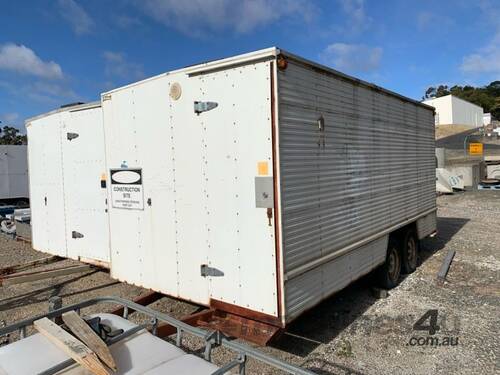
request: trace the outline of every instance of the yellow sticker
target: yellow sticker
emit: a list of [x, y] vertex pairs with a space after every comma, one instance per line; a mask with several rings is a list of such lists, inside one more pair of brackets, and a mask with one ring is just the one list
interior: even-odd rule
[[266, 161], [262, 162], [258, 162], [258, 175], [262, 176], [264, 175], [268, 175], [268, 162], [264, 162]]
[[482, 155], [483, 153], [483, 144], [481, 143], [470, 143], [469, 148], [469, 154], [472, 155]]

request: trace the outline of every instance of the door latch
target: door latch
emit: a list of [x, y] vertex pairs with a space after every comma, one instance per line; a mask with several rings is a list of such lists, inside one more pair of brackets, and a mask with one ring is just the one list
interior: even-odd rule
[[84, 236], [84, 235], [76, 231], [72, 231], [72, 238], [76, 239], [83, 238]]
[[224, 273], [220, 270], [216, 268], [210, 267], [206, 264], [202, 264], [200, 268], [200, 273], [202, 277], [208, 277], [206, 276], [217, 277], [224, 276]]
[[198, 115], [203, 112], [212, 110], [218, 106], [218, 103], [214, 102], [206, 101], [208, 102], [196, 101], [194, 103], [194, 112]]
[[71, 132], [67, 133], [67, 139], [70, 141], [79, 137], [79, 134], [75, 133], [69, 133]]

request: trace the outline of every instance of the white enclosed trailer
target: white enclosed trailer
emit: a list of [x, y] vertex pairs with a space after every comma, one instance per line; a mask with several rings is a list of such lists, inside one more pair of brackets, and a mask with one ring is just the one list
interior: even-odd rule
[[[412, 271], [408, 255], [418, 240], [434, 233], [436, 226], [434, 133], [433, 108], [275, 48], [176, 70], [102, 94], [107, 164], [111, 178], [108, 184], [111, 258], [111, 272], [113, 277], [170, 295], [283, 327], [303, 312], [378, 266], [391, 271], [388, 284], [397, 282], [400, 260]], [[396, 245], [395, 238], [404, 239], [405, 246]]]
[[0, 200], [6, 200], [10, 201], [18, 199], [27, 199], [29, 195], [28, 186], [27, 148], [27, 145], [0, 145]]
[[34, 249], [51, 254], [105, 266], [109, 265], [109, 236], [106, 199], [106, 171], [104, 153], [104, 139], [101, 104], [93, 103], [62, 108], [27, 120], [28, 149], [32, 236], [32, 244]]

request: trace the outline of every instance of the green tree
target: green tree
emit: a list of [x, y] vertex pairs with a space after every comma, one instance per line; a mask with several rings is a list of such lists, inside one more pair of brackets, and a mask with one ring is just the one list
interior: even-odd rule
[[18, 145], [27, 144], [27, 139], [26, 135], [20, 135], [19, 133], [19, 129], [16, 128], [11, 126], [4, 126], [2, 130], [2, 128], [0, 128], [0, 144], [7, 145]]
[[440, 85], [437, 87], [429, 87], [425, 92], [423, 99], [436, 98], [451, 94], [455, 96], [480, 106], [482, 107], [485, 113], [490, 112], [494, 118], [500, 120], [500, 81], [492, 81], [489, 85], [482, 87], [475, 87], [468, 85], [463, 86], [455, 85], [450, 88], [446, 85]]

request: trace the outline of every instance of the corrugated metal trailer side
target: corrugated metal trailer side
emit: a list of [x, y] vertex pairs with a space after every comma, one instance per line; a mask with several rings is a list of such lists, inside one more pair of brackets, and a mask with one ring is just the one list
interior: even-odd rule
[[27, 145], [0, 145], [0, 200], [6, 200], [24, 198], [28, 198], [29, 194], [28, 183], [27, 160]]
[[102, 114], [100, 103], [91, 103], [61, 109], [27, 120], [27, 128], [29, 152], [30, 190], [32, 218], [32, 242], [34, 249], [61, 256], [103, 266], [109, 266], [109, 236], [106, 200], [104, 145]]
[[287, 62], [286, 69], [278, 70], [279, 146], [285, 302], [285, 313], [287, 322], [385, 261], [389, 233], [406, 224], [418, 221], [420, 239], [435, 231], [434, 120], [431, 108], [283, 52]]

